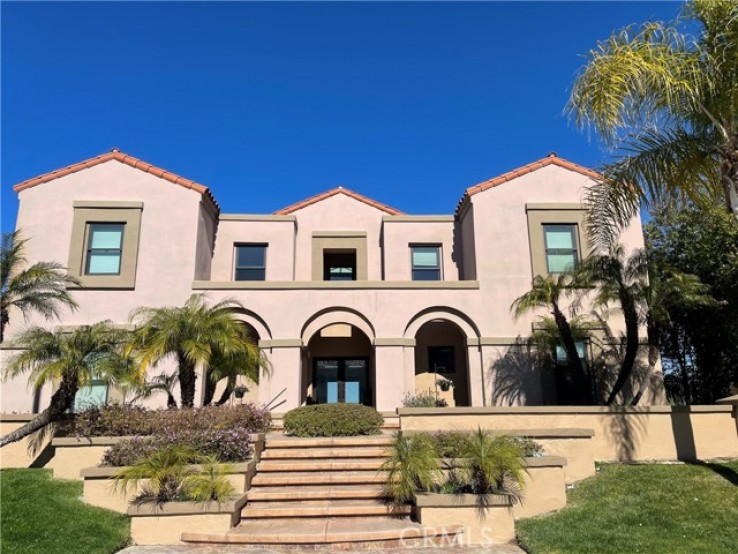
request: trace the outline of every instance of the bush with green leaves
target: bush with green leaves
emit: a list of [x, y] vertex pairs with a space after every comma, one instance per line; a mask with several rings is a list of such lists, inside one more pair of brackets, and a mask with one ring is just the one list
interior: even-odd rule
[[388, 497], [398, 504], [402, 504], [413, 500], [415, 493], [419, 491], [430, 491], [436, 489], [442, 477], [439, 457], [435, 446], [429, 435], [422, 433], [410, 435], [402, 435], [397, 433], [390, 448], [390, 457], [381, 465], [381, 471], [388, 471], [385, 491]]
[[[115, 490], [126, 494], [135, 489], [141, 481], [146, 481], [132, 503], [137, 504], [153, 502], [160, 505], [170, 501], [225, 502], [237, 492], [227, 477], [230, 467], [219, 462], [217, 458], [200, 454], [188, 448], [180, 446], [171, 446], [159, 450], [118, 472], [115, 477]], [[193, 463], [201, 464], [201, 467], [192, 467]]]
[[286, 434], [303, 437], [323, 437], [368, 435], [379, 434], [384, 420], [381, 414], [373, 408], [357, 404], [317, 404], [296, 408], [286, 413], [284, 417], [284, 427]]
[[[436, 448], [440, 457], [445, 458], [459, 458], [463, 457], [462, 450], [463, 446], [470, 437], [473, 432], [465, 431], [454, 430], [450, 431], [439, 431], [430, 433], [429, 438]], [[539, 457], [543, 455], [543, 449], [541, 445], [532, 439], [523, 437], [509, 437], [521, 448], [523, 457]]]

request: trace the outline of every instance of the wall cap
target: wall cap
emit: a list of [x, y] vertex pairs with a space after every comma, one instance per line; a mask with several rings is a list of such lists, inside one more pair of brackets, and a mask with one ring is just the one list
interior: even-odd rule
[[475, 507], [474, 508], [482, 507], [486, 508], [491, 507], [512, 507], [512, 501], [509, 496], [493, 494], [485, 495], [460, 494], [421, 493], [415, 494], [415, 505], [420, 508], [431, 508], [435, 507], [444, 508]]
[[[595, 434], [595, 430], [587, 428], [537, 428], [533, 429], [492, 429], [493, 432], [508, 435], [535, 439], [552, 438], [592, 438]], [[409, 435], [427, 432], [425, 431], [407, 430], [409, 431], [402, 431], [402, 434]]]
[[2, 413], [0, 416], [0, 423], [13, 422], [29, 422], [35, 418], [40, 414], [30, 413], [15, 414], [11, 413]]
[[[131, 439], [138, 437], [132, 436], [97, 436], [93, 437], [56, 437], [51, 440], [51, 445], [55, 447], [80, 447], [103, 446], [112, 446], [123, 440]], [[250, 443], [259, 443], [265, 440], [265, 433], [253, 433], [248, 435]], [[147, 438], [144, 434], [138, 438]]]
[[617, 406], [613, 407], [603, 406], [514, 406], [506, 407], [500, 406], [474, 407], [434, 408], [399, 408], [398, 412], [400, 416], [410, 417], [415, 416], [455, 416], [464, 415], [547, 414], [602, 414], [606, 415], [625, 414], [660, 414], [683, 413], [730, 413], [732, 408], [728, 405], [721, 406], [715, 405], [693, 405], [691, 406], [641, 406], [629, 407]]
[[[80, 469], [80, 476], [85, 479], [113, 479], [117, 473], [129, 466], [93, 466]], [[229, 463], [231, 470], [227, 473], [234, 474], [249, 473], [252, 467], [255, 468], [256, 464], [255, 460], [249, 460], [251, 461], [239, 463]], [[191, 468], [196, 469], [202, 468], [202, 465], [192, 465]]]

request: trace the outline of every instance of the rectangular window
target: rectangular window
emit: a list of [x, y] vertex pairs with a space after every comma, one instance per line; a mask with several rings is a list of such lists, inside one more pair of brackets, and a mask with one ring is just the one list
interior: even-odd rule
[[[556, 364], [560, 366], [568, 366], [568, 362], [565, 349], [562, 345], [558, 345], [555, 352], [556, 360]], [[585, 341], [576, 341], [575, 343], [576, 349], [580, 359], [586, 363], [587, 357], [586, 351], [587, 349], [587, 345]]]
[[76, 413], [80, 412], [92, 407], [106, 405], [108, 397], [108, 385], [106, 381], [100, 380], [93, 380], [89, 386], [80, 388], [75, 395], [73, 410]]
[[451, 374], [455, 373], [455, 363], [454, 346], [434, 346], [432, 347], [428, 347], [429, 368], [431, 373], [446, 374]]
[[579, 261], [577, 238], [577, 225], [573, 224], [543, 224], [545, 244], [545, 249], [547, 265], [547, 269], [549, 273], [560, 273], [574, 269]]
[[329, 281], [356, 281], [356, 250], [346, 251], [324, 250], [323, 256], [324, 280]]
[[412, 281], [437, 281], [441, 280], [440, 258], [440, 246], [411, 246]]
[[248, 245], [236, 245], [235, 281], [265, 281], [265, 258], [267, 245], [261, 244], [252, 244]]
[[85, 275], [120, 275], [123, 238], [125, 223], [89, 223], [88, 228], [88, 240], [85, 270]]

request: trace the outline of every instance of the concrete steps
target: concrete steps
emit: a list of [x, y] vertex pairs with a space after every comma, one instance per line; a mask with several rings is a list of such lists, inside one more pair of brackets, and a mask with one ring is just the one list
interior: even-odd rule
[[366, 544], [397, 547], [409, 545], [411, 540], [426, 541], [437, 536], [446, 545], [455, 545], [462, 528], [437, 528], [419, 525], [410, 520], [411, 506], [394, 506], [388, 502], [384, 490], [388, 474], [379, 469], [387, 457], [393, 437], [388, 433], [379, 436], [336, 438], [296, 438], [275, 434], [268, 435], [255, 475], [252, 479], [246, 506], [242, 510], [240, 524], [226, 533], [182, 533], [184, 542], [257, 545], [276, 544], [296, 545], [345, 544], [347, 549]]

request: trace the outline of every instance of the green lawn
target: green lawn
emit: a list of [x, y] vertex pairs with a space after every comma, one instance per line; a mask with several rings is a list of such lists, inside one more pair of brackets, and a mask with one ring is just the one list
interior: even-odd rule
[[532, 554], [626, 553], [671, 554], [734, 554], [738, 549], [738, 460], [729, 462], [694, 465], [601, 465], [596, 477], [581, 482], [568, 493], [568, 507], [552, 515], [524, 520], [516, 523], [520, 546]]
[[80, 499], [82, 492], [82, 482], [51, 479], [51, 471], [41, 469], [0, 470], [0, 546], [3, 554], [110, 554], [127, 545], [129, 534], [129, 522], [126, 516], [84, 504]]

